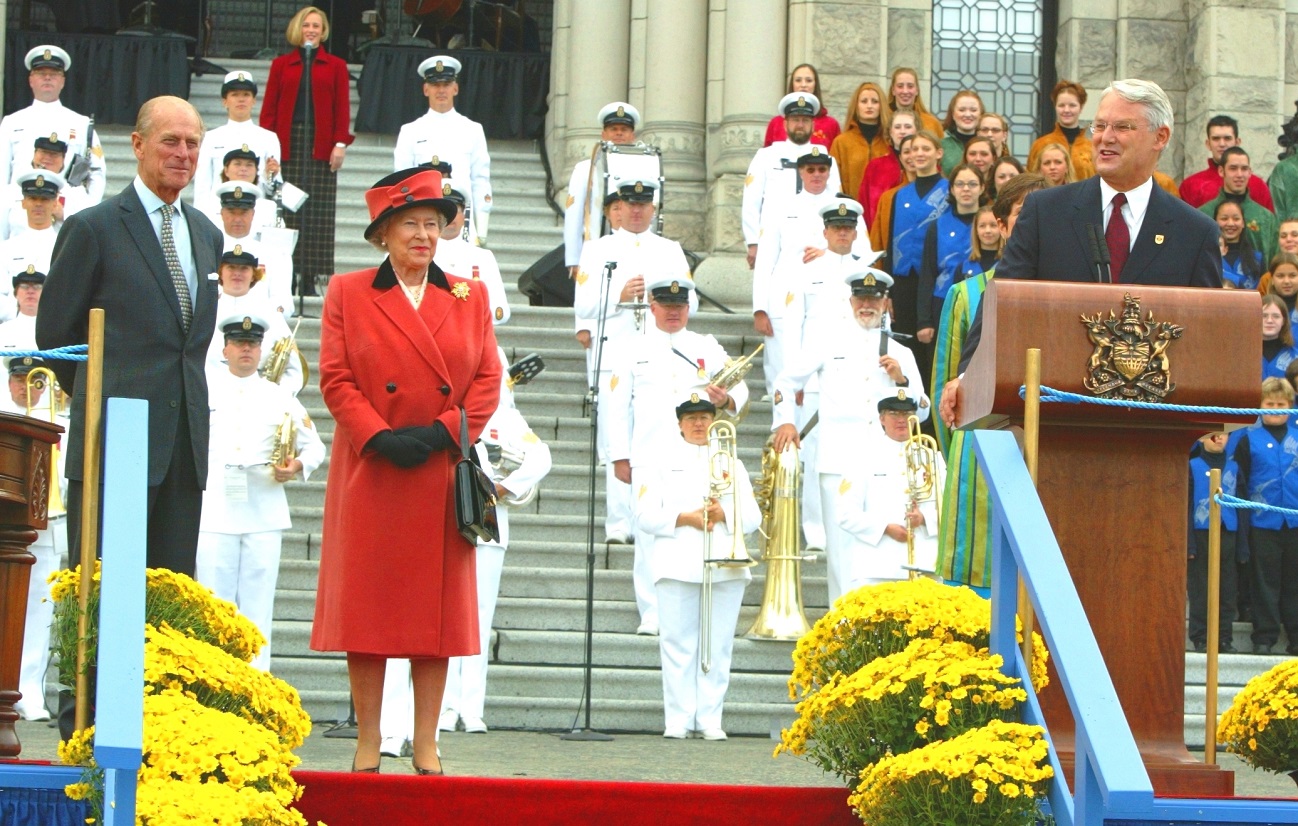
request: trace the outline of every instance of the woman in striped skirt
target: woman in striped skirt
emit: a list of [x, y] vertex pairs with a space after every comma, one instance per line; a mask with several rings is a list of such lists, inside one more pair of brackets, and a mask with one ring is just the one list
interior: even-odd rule
[[321, 9], [308, 5], [297, 12], [287, 26], [286, 39], [295, 48], [272, 61], [260, 118], [261, 126], [278, 134], [283, 151], [282, 170], [284, 178], [308, 193], [309, 198], [300, 210], [287, 216], [286, 223], [301, 233], [293, 257], [299, 295], [315, 295], [314, 277], [334, 273], [334, 239], [336, 188], [336, 174], [345, 159], [346, 148], [355, 138], [350, 132], [350, 78], [345, 61], [320, 48], [329, 35], [329, 21]]

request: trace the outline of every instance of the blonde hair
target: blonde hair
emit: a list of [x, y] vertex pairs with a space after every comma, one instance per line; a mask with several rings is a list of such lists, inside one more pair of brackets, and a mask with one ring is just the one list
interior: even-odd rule
[[1070, 151], [1061, 144], [1050, 142], [1044, 146], [1033, 163], [1029, 165], [1028, 171], [1045, 174], [1041, 172], [1041, 164], [1047, 151], [1057, 150], [1062, 154], [1065, 168], [1064, 184], [1074, 183], [1076, 179]]
[[305, 18], [312, 13], [319, 15], [322, 21], [322, 32], [320, 40], [322, 43], [328, 40], [331, 29], [328, 17], [322, 9], [314, 6], [306, 6], [301, 9], [290, 19], [286, 29], [286, 38], [288, 43], [295, 47], [301, 47], [304, 43], [301, 31]]
[[1261, 398], [1263, 402], [1273, 399], [1281, 399], [1292, 405], [1295, 398], [1295, 389], [1287, 380], [1277, 377], [1269, 377], [1262, 382]]
[[[252, 268], [253, 273], [250, 285], [254, 285], [260, 282], [265, 276], [265, 266], [260, 264]], [[218, 262], [218, 284], [224, 286], [224, 268], [228, 266], [247, 266], [231, 262]]]
[[995, 217], [991, 205], [980, 207], [975, 216], [971, 227], [972, 239], [970, 261], [980, 261], [983, 253], [989, 251], [995, 251], [999, 259], [1005, 240], [999, 235], [993, 248], [983, 247], [978, 232], [978, 223], [984, 215], [990, 216], [997, 221], [999, 232], [999, 222]]

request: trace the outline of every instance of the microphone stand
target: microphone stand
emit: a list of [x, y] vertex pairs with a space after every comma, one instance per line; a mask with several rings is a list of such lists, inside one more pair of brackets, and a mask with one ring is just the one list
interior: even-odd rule
[[588, 394], [590, 414], [590, 444], [588, 506], [586, 604], [583, 674], [583, 689], [584, 723], [581, 728], [576, 728], [576, 720], [572, 730], [560, 736], [561, 741], [613, 741], [613, 736], [592, 730], [591, 724], [593, 653], [593, 616], [595, 555], [596, 474], [598, 470], [599, 388], [604, 345], [606, 338], [606, 322], [612, 275], [617, 266], [616, 262], [610, 261], [605, 264], [600, 293], [600, 310], [596, 327], [594, 364]]
[[1107, 240], [1102, 241], [1098, 227], [1093, 224], [1086, 224], [1098, 283], [1111, 285], [1112, 281], [1110, 266], [1111, 262], [1108, 249]]

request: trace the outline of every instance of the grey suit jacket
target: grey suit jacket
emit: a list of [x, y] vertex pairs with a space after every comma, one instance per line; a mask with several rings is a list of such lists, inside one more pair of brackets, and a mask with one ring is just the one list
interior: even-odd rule
[[[184, 332], [179, 301], [159, 241], [133, 185], [128, 185], [122, 192], [67, 219], [56, 242], [37, 320], [36, 337], [41, 349], [87, 343], [88, 315], [92, 307], [105, 310], [105, 333], [103, 395], [145, 399], [149, 404], [149, 442], [148, 485], [159, 486], [167, 472], [181, 415], [187, 416], [196, 472], [201, 487], [207, 475], [209, 411], [204, 365], [207, 349], [214, 331], [217, 291], [215, 276], [222, 247], [222, 235], [209, 219], [188, 205], [181, 206], [189, 228], [199, 287], [192, 297], [193, 316], [188, 332]], [[71, 431], [68, 438], [67, 478], [82, 479], [85, 400], [85, 373], [77, 362], [57, 361], [51, 364], [64, 390], [72, 389]]]

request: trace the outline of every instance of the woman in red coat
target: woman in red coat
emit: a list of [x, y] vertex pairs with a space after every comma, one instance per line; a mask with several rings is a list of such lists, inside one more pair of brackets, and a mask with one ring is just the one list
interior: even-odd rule
[[474, 548], [458, 533], [453, 510], [453, 466], [458, 459], [461, 410], [467, 414], [469, 441], [475, 441], [498, 403], [501, 372], [487, 294], [480, 283], [445, 275], [432, 261], [441, 229], [455, 212], [454, 203], [442, 197], [441, 175], [433, 170], [411, 169], [385, 176], [366, 193], [371, 222], [364, 237], [389, 256], [379, 267], [335, 276], [326, 295], [321, 334], [320, 385], [324, 401], [337, 421], [326, 490], [318, 592], [311, 642], [313, 650], [345, 651], [359, 732], [353, 770], [376, 771], [380, 760], [379, 723], [386, 658], [410, 658], [415, 702], [414, 765], [419, 774], [440, 774], [436, 730], [449, 657], [479, 653]]
[[287, 225], [301, 232], [292, 258], [300, 295], [315, 295], [315, 277], [334, 273], [334, 238], [336, 190], [336, 174], [344, 162], [346, 147], [355, 139], [350, 132], [350, 78], [345, 61], [324, 51], [320, 45], [329, 38], [329, 21], [322, 10], [309, 5], [296, 13], [287, 25], [286, 38], [295, 49], [276, 58], [271, 65], [260, 116], [260, 126], [277, 133], [282, 149], [282, 171], [284, 179], [307, 192], [310, 197], [299, 211], [285, 215]]
[[868, 227], [873, 227], [879, 202], [883, 194], [906, 180], [899, 157], [899, 146], [903, 138], [916, 132], [918, 118], [911, 112], [897, 112], [892, 114], [889, 126], [889, 142], [890, 150], [872, 158], [866, 168], [857, 195], [857, 200], [865, 209], [865, 220]]
[[[827, 149], [831, 147], [835, 138], [841, 133], [840, 124], [827, 110], [823, 105], [815, 117], [810, 143], [819, 144]], [[787, 92], [812, 92], [818, 100], [824, 100], [821, 90], [817, 71], [811, 64], [800, 64], [791, 72]], [[784, 116], [777, 115], [768, 123], [763, 146], [768, 146], [775, 142], [786, 140], [787, 136]]]

